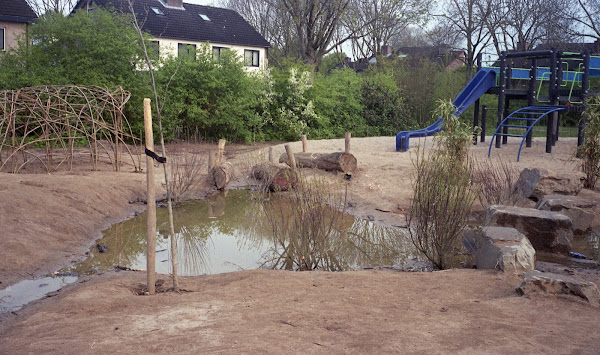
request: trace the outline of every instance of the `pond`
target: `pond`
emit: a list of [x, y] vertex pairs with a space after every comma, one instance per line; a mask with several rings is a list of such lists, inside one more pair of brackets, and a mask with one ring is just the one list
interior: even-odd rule
[[[216, 192], [203, 201], [188, 201], [174, 209], [174, 220], [177, 244], [177, 256], [180, 276], [189, 276], [221, 273], [260, 268], [285, 268], [284, 264], [277, 262], [286, 246], [273, 236], [273, 228], [264, 211], [265, 206], [252, 192], [244, 190]], [[394, 266], [402, 268], [418, 255], [404, 229], [382, 227], [371, 222], [329, 209], [329, 213], [338, 214], [338, 222], [331, 236], [332, 241], [325, 246], [326, 250], [312, 251], [335, 260], [335, 270], [351, 270], [376, 266]], [[142, 270], [146, 268], [146, 212], [134, 218], [120, 223], [106, 230], [102, 239], [98, 241], [99, 245], [108, 247], [108, 251], [102, 252], [96, 247], [92, 247], [86, 260], [68, 269], [60, 270], [65, 273], [87, 274], [108, 271], [116, 267]], [[168, 238], [168, 217], [166, 208], [158, 208], [157, 213], [157, 237], [156, 272], [167, 275], [171, 272], [170, 251], [170, 242]], [[276, 208], [282, 208], [278, 203]]]

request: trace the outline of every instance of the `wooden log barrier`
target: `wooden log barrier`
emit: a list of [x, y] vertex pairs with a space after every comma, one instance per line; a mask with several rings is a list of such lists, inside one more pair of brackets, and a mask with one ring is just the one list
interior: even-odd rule
[[[316, 168], [328, 171], [338, 171], [346, 173], [354, 173], [357, 169], [357, 160], [352, 154], [343, 152], [337, 152], [333, 153], [295, 153], [294, 156], [298, 167], [311, 168]], [[284, 153], [280, 157], [278, 162], [283, 163], [290, 165], [288, 155]]]
[[224, 190], [233, 177], [234, 173], [234, 169], [232, 164], [229, 161], [218, 166], [213, 167], [209, 175], [209, 182], [213, 185], [219, 190]]
[[297, 183], [297, 177], [290, 167], [268, 163], [263, 163], [254, 166], [252, 170], [252, 176], [263, 184], [267, 188], [271, 191], [286, 191]]

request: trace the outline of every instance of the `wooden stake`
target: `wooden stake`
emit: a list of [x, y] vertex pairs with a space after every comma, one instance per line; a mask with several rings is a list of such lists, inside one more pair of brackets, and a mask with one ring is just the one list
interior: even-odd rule
[[302, 150], [303, 152], [307, 152], [307, 137], [306, 135], [302, 135]]
[[[153, 158], [146, 156], [147, 184], [147, 271], [147, 283], [148, 293], [152, 295], [155, 293], [155, 264], [156, 242], [156, 212], [154, 168]], [[149, 98], [144, 98], [144, 120], [146, 147], [149, 150], [154, 151], [153, 130], [152, 126], [151, 103]]]
[[218, 143], [218, 153], [215, 166], [217, 166], [217, 167], [222, 165], [222, 160], [223, 158], [226, 141], [225, 139], [220, 139]]
[[294, 173], [295, 173], [296, 169], [296, 163], [295, 158], [291, 147], [288, 143], [287, 145], [286, 143], [285, 148], [288, 155], [289, 163], [289, 165]]
[[350, 145], [351, 133], [349, 132], [347, 132], [345, 136], [345, 153], [350, 153]]
[[269, 151], [268, 155], [269, 159], [269, 162], [274, 163], [273, 151], [273, 147], [269, 147]]

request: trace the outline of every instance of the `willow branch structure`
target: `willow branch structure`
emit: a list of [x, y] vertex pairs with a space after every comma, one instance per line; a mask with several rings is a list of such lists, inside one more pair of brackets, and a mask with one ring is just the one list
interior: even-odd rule
[[[122, 161], [122, 154], [125, 150], [129, 155], [136, 172], [140, 167], [136, 162], [131, 148], [126, 143], [131, 143], [136, 147], [139, 139], [134, 136], [124, 113], [125, 106], [131, 95], [120, 86], [112, 90], [94, 86], [82, 86], [67, 85], [63, 86], [47, 86], [29, 87], [7, 91], [0, 91], [0, 171], [8, 170], [15, 173], [32, 161], [39, 161], [48, 172], [55, 171], [64, 164], [71, 170], [75, 145], [84, 144], [88, 146], [91, 168], [96, 171], [100, 155], [106, 154], [115, 171], [119, 171]], [[53, 154], [61, 151], [63, 154]]]

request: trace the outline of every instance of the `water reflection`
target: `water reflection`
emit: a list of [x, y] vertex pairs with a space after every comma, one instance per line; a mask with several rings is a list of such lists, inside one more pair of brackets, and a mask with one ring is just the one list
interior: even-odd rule
[[[174, 218], [177, 246], [179, 273], [184, 276], [227, 272], [264, 267], [296, 269], [281, 257], [283, 249], [299, 246], [292, 243], [274, 238], [272, 226], [266, 221], [265, 205], [249, 191], [216, 192], [205, 201], [188, 201], [174, 210]], [[382, 227], [327, 208], [328, 214], [340, 214], [341, 226], [335, 230], [331, 239], [321, 245], [319, 253], [326, 260], [324, 270], [344, 270], [370, 266], [381, 266], [402, 265], [406, 259], [417, 255], [408, 238], [400, 229]], [[117, 265], [134, 269], [144, 269], [146, 265], [145, 257], [146, 245], [146, 213], [113, 226], [104, 232], [104, 238], [97, 243], [108, 246], [108, 252], [102, 254], [95, 248], [91, 249], [88, 259], [70, 269], [81, 274], [111, 270]], [[157, 273], [167, 274], [171, 273], [170, 244], [168, 240], [168, 218], [166, 209], [157, 209]], [[277, 208], [282, 208], [281, 202]]]

